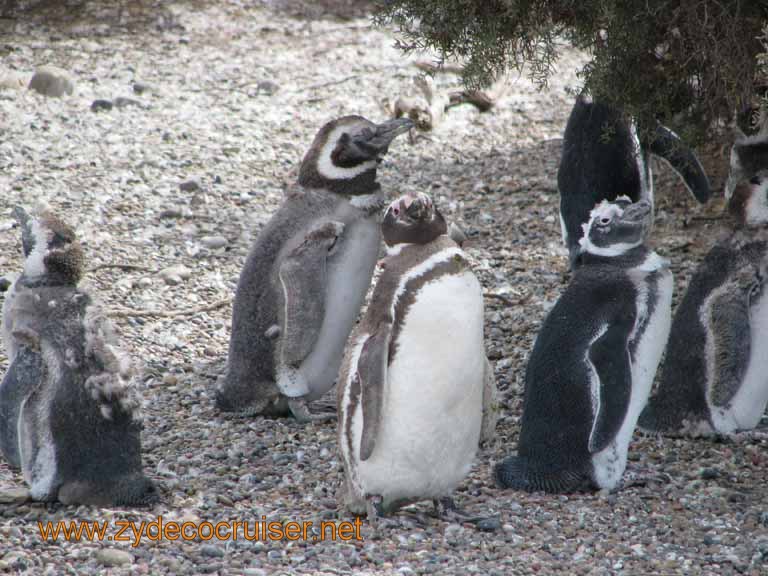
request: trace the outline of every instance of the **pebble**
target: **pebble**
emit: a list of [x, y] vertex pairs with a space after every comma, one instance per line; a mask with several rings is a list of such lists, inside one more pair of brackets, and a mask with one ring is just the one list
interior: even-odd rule
[[223, 248], [227, 246], [228, 241], [225, 237], [221, 236], [211, 235], [213, 236], [204, 236], [200, 238], [200, 242], [207, 248], [214, 250]]
[[209, 544], [203, 544], [200, 548], [200, 552], [202, 556], [214, 558], [220, 558], [225, 556], [225, 551], [218, 546], [213, 545]]
[[164, 269], [159, 272], [159, 274], [166, 283], [171, 286], [180, 284], [183, 281], [191, 278], [192, 272], [190, 269], [183, 265], [179, 264]]
[[96, 112], [107, 111], [112, 110], [113, 106], [114, 106], [112, 101], [105, 99], [96, 99], [91, 103], [90, 109], [92, 112]]
[[68, 72], [60, 68], [53, 66], [44, 66], [37, 69], [30, 81], [28, 88], [48, 97], [61, 97], [65, 95], [71, 95], [74, 90], [74, 83]]
[[134, 558], [132, 554], [123, 550], [112, 548], [102, 548], [97, 551], [95, 556], [97, 561], [101, 564], [107, 566], [119, 566], [133, 563]]
[[486, 518], [481, 520], [476, 524], [477, 528], [481, 531], [488, 532], [492, 532], [497, 530], [501, 528], [502, 526], [501, 520], [499, 516], [494, 516], [496, 517]]
[[2, 486], [0, 489], [0, 504], [20, 504], [29, 501], [31, 497], [30, 494], [29, 489], [25, 487], [10, 487]]
[[134, 82], [132, 88], [134, 93], [138, 95], [141, 95], [146, 92], [150, 89], [149, 85], [145, 84], [141, 82]]
[[179, 189], [184, 192], [196, 192], [201, 190], [201, 187], [198, 181], [193, 180], [189, 180], [179, 184]]
[[119, 96], [121, 97], [116, 97], [113, 101], [114, 105], [118, 108], [123, 108], [135, 106], [137, 107], [141, 107], [141, 102], [131, 98], [125, 97]]

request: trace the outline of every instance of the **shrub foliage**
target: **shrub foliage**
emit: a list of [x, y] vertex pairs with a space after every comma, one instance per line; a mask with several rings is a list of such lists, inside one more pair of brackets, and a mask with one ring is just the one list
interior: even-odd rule
[[525, 68], [535, 81], [545, 85], [564, 41], [589, 52], [591, 58], [580, 72], [583, 88], [595, 97], [621, 107], [641, 120], [659, 119], [694, 144], [714, 129], [751, 110], [766, 90], [768, 0], [646, 0], [635, 2], [620, 0], [381, 0], [374, 20], [379, 24], [395, 24], [401, 31], [400, 45], [404, 50], [434, 49], [444, 58], [456, 58], [464, 63], [464, 81], [471, 89], [486, 85], [509, 68]]

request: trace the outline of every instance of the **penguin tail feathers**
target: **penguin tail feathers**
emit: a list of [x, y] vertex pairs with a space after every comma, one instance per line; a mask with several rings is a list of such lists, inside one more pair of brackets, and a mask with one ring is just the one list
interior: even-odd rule
[[649, 433], [653, 433], [659, 431], [660, 428], [656, 411], [651, 403], [648, 403], [639, 416], [637, 426], [640, 430]]
[[541, 467], [527, 458], [516, 456], [510, 456], [495, 466], [494, 471], [494, 477], [498, 487], [531, 492], [541, 491], [549, 493], [567, 493], [587, 491], [593, 487], [591, 476], [583, 471], [562, 469], [556, 470], [549, 467]]
[[658, 123], [649, 146], [651, 153], [667, 162], [680, 176], [688, 189], [699, 202], [703, 204], [707, 202], [711, 195], [711, 185], [702, 165], [693, 151], [684, 144], [676, 133]]

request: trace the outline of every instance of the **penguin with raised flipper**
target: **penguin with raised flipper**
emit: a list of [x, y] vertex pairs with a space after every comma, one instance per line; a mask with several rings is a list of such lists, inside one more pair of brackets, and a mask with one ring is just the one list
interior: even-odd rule
[[750, 137], [740, 136], [733, 146], [726, 195], [733, 225], [711, 249], [693, 275], [685, 295], [676, 311], [659, 386], [640, 418], [639, 425], [644, 430], [674, 435], [727, 434], [756, 427], [768, 403], [768, 304], [768, 292], [765, 288], [768, 259], [768, 133]]
[[563, 241], [568, 250], [572, 270], [577, 264], [580, 251], [579, 240], [582, 234], [582, 225], [588, 221], [591, 210], [603, 200], [613, 201], [619, 196], [626, 195], [634, 202], [642, 200], [654, 205], [652, 176], [648, 155], [652, 154], [668, 162], [678, 173], [687, 187], [699, 202], [706, 203], [710, 195], [710, 183], [694, 152], [685, 146], [676, 134], [660, 124], [641, 142], [635, 122], [621, 111], [602, 102], [593, 101], [587, 94], [581, 94], [577, 98], [568, 120], [564, 134], [562, 156], [558, 172], [558, 187], [560, 195], [560, 218]]
[[483, 339], [483, 297], [481, 287], [461, 249], [448, 237], [446, 222], [426, 194], [402, 197], [389, 205], [381, 228], [387, 247], [387, 257], [364, 318], [351, 334], [340, 373], [337, 396], [339, 417], [338, 428], [339, 446], [345, 468], [346, 481], [339, 500], [354, 513], [367, 513], [372, 521], [381, 513], [391, 512], [405, 503], [432, 498], [437, 506], [468, 474], [480, 440], [484, 397], [492, 395]]
[[393, 139], [411, 128], [412, 122], [406, 119], [391, 120], [377, 125], [359, 116], [345, 116], [328, 123], [320, 130], [300, 166], [298, 184], [287, 192], [285, 200], [258, 236], [247, 258], [239, 279], [233, 308], [232, 325], [226, 373], [217, 386], [216, 400], [219, 409], [271, 416], [294, 415], [298, 420], [324, 419], [328, 416], [310, 414], [307, 403], [324, 395], [335, 383], [347, 338], [358, 315], [371, 281], [380, 248], [380, 215], [387, 202], [376, 179], [378, 165]]
[[140, 400], [131, 380], [130, 360], [120, 350], [111, 324], [89, 294], [78, 286], [84, 267], [83, 252], [71, 228], [49, 212], [32, 217], [19, 207], [14, 212], [22, 227], [22, 241], [25, 257], [23, 272], [8, 290], [3, 307], [3, 337], [10, 364], [0, 386], [0, 451], [12, 466], [20, 467], [34, 499], [48, 501], [57, 499], [65, 504], [116, 505], [148, 505], [157, 500], [156, 488], [142, 473], [140, 434], [141, 429]]
[[631, 203], [627, 197], [622, 197], [611, 203], [604, 201], [593, 209], [581, 240], [582, 260], [567, 288], [546, 318], [537, 337], [527, 365], [520, 436], [517, 455], [509, 457], [495, 467], [495, 478], [500, 486], [514, 489], [560, 493], [617, 487], [625, 470], [629, 443], [639, 415], [646, 403], [669, 332], [671, 319], [672, 277], [668, 263], [644, 244], [652, 220], [652, 209], [647, 201]]

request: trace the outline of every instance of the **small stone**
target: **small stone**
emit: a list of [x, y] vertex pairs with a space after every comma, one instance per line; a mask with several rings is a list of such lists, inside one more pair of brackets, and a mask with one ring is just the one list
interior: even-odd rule
[[20, 504], [30, 500], [30, 491], [25, 487], [0, 487], [0, 504]]
[[74, 90], [74, 84], [68, 72], [62, 69], [52, 66], [44, 66], [37, 69], [29, 83], [28, 88], [48, 97], [60, 97], [72, 94]]
[[140, 95], [146, 92], [150, 89], [149, 85], [139, 82], [134, 82], [132, 88], [134, 93], [138, 95]]
[[217, 236], [205, 236], [201, 237], [200, 242], [206, 247], [213, 250], [218, 249], [224, 248], [228, 244], [228, 240], [222, 236]]
[[201, 555], [206, 557], [217, 558], [224, 557], [225, 553], [224, 550], [217, 546], [209, 544], [205, 544], [200, 547], [200, 551]]
[[201, 190], [201, 186], [197, 181], [193, 180], [182, 182], [179, 186], [180, 190], [184, 192], [195, 192]]
[[702, 468], [699, 473], [700, 478], [706, 480], [712, 480], [718, 478], [719, 474], [718, 470], [714, 468]]
[[247, 568], [242, 571], [243, 576], [267, 576], [267, 572], [263, 569], [259, 568]]
[[178, 379], [176, 375], [170, 373], [166, 373], [163, 377], [163, 384], [171, 386], [175, 386], [178, 382]]
[[183, 265], [176, 265], [164, 269], [159, 272], [159, 274], [168, 285], [177, 285], [191, 277], [192, 271]]
[[501, 519], [497, 516], [486, 518], [481, 520], [476, 524], [478, 529], [485, 532], [492, 532], [497, 530], [501, 528]]
[[110, 100], [102, 99], [97, 99], [92, 102], [90, 108], [92, 112], [108, 111], [113, 109], [113, 104]]
[[177, 208], [168, 208], [170, 209], [165, 209], [160, 212], [159, 217], [162, 219], [168, 218], [177, 219], [182, 217], [182, 211]]
[[257, 94], [262, 93], [270, 96], [274, 94], [279, 90], [279, 86], [275, 83], [271, 81], [267, 80], [262, 80], [257, 83]]
[[102, 548], [97, 551], [95, 556], [97, 561], [101, 564], [107, 566], [119, 566], [133, 563], [133, 556], [128, 552], [122, 550], [111, 548]]
[[115, 98], [113, 102], [116, 107], [121, 108], [130, 107], [132, 106], [141, 107], [141, 103], [137, 100], [130, 98], [120, 96]]

